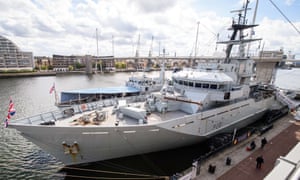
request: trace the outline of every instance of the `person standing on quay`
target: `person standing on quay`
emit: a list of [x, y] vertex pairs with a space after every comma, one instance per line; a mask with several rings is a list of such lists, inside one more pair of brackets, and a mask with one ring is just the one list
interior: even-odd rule
[[265, 137], [261, 140], [261, 149], [265, 148], [264, 147], [267, 143], [267, 141]]
[[261, 166], [263, 162], [264, 164], [264, 160], [262, 154], [260, 157], [259, 155], [256, 159], [256, 163], [257, 161], [256, 167], [257, 169], [261, 169]]

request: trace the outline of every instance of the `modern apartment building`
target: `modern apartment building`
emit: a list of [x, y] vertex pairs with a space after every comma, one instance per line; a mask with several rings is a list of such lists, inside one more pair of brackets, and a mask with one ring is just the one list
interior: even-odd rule
[[10, 40], [0, 35], [0, 71], [15, 70], [33, 70], [34, 66], [33, 57], [33, 53], [31, 52], [25, 52], [20, 50], [17, 45]]
[[53, 70], [56, 71], [68, 71], [69, 66], [74, 66], [76, 62], [77, 63], [84, 64], [85, 66], [85, 58], [84, 56], [70, 55], [72, 56], [59, 55], [55, 55], [55, 53], [52, 57], [53, 65]]

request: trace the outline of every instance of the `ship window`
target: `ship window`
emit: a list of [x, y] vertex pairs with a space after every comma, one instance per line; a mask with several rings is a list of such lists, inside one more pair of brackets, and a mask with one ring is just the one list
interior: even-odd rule
[[224, 89], [225, 87], [226, 86], [222, 84], [220, 85], [219, 86], [220, 89]]
[[211, 84], [210, 87], [212, 89], [217, 89], [217, 85], [215, 84]]
[[179, 84], [182, 85], [183, 83], [183, 81], [181, 80], [179, 80]]
[[188, 86], [186, 85], [188, 85], [188, 81], [184, 81], [184, 85]]
[[205, 88], [209, 88], [209, 84], [203, 84], [203, 86], [201, 87]]
[[189, 84], [188, 85], [193, 87], [194, 85], [194, 83], [192, 82], [188, 82]]
[[195, 83], [195, 87], [197, 87], [201, 88], [201, 83]]

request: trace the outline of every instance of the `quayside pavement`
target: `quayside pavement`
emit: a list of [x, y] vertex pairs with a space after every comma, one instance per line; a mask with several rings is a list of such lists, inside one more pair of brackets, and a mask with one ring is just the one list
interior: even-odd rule
[[[250, 138], [215, 155], [211, 157], [207, 160], [200, 164], [200, 172], [198, 176], [193, 180], [216, 180], [214, 179], [223, 180], [259, 180], [264, 178], [273, 168], [275, 164], [277, 158], [281, 156], [285, 156], [298, 142], [295, 135], [295, 132], [300, 129], [300, 127], [292, 123], [293, 119], [292, 115], [286, 115], [280, 119], [275, 122], [273, 128], [267, 132], [260, 136], [256, 134], [251, 136]], [[256, 169], [256, 158], [261, 155], [264, 157], [264, 162], [261, 169]], [[254, 140], [257, 146], [254, 151], [247, 151], [246, 147]], [[263, 149], [260, 148], [261, 140], [265, 136], [268, 142]], [[210, 164], [216, 166], [215, 173], [208, 173], [208, 168]], [[225, 162], [227, 157], [231, 158], [231, 164], [227, 166]]]

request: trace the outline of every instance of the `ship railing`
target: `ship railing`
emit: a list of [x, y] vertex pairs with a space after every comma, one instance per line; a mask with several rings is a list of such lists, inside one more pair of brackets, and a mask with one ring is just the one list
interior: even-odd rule
[[55, 121], [59, 119], [63, 118], [64, 115], [63, 114], [61, 110], [55, 110], [50, 112], [42, 113], [32, 116], [15, 120], [10, 123], [14, 124], [13, 123], [21, 124], [25, 124], [38, 125], [42, 123], [49, 124], [49, 126], [52, 122], [54, 124]]
[[106, 106], [112, 106], [116, 104], [118, 100], [125, 99], [127, 103], [131, 103], [143, 101], [147, 98], [147, 95], [138, 95], [140, 96], [135, 96], [112, 99], [110, 99], [94, 102], [87, 103], [85, 104], [75, 105], [68, 107], [60, 108], [56, 110], [42, 113], [28, 117], [23, 118], [12, 121], [12, 123], [23, 124], [39, 125], [41, 124], [48, 125], [52, 125], [56, 121], [69, 117], [73, 115], [82, 113], [86, 111], [90, 111], [99, 109], [99, 110]]

